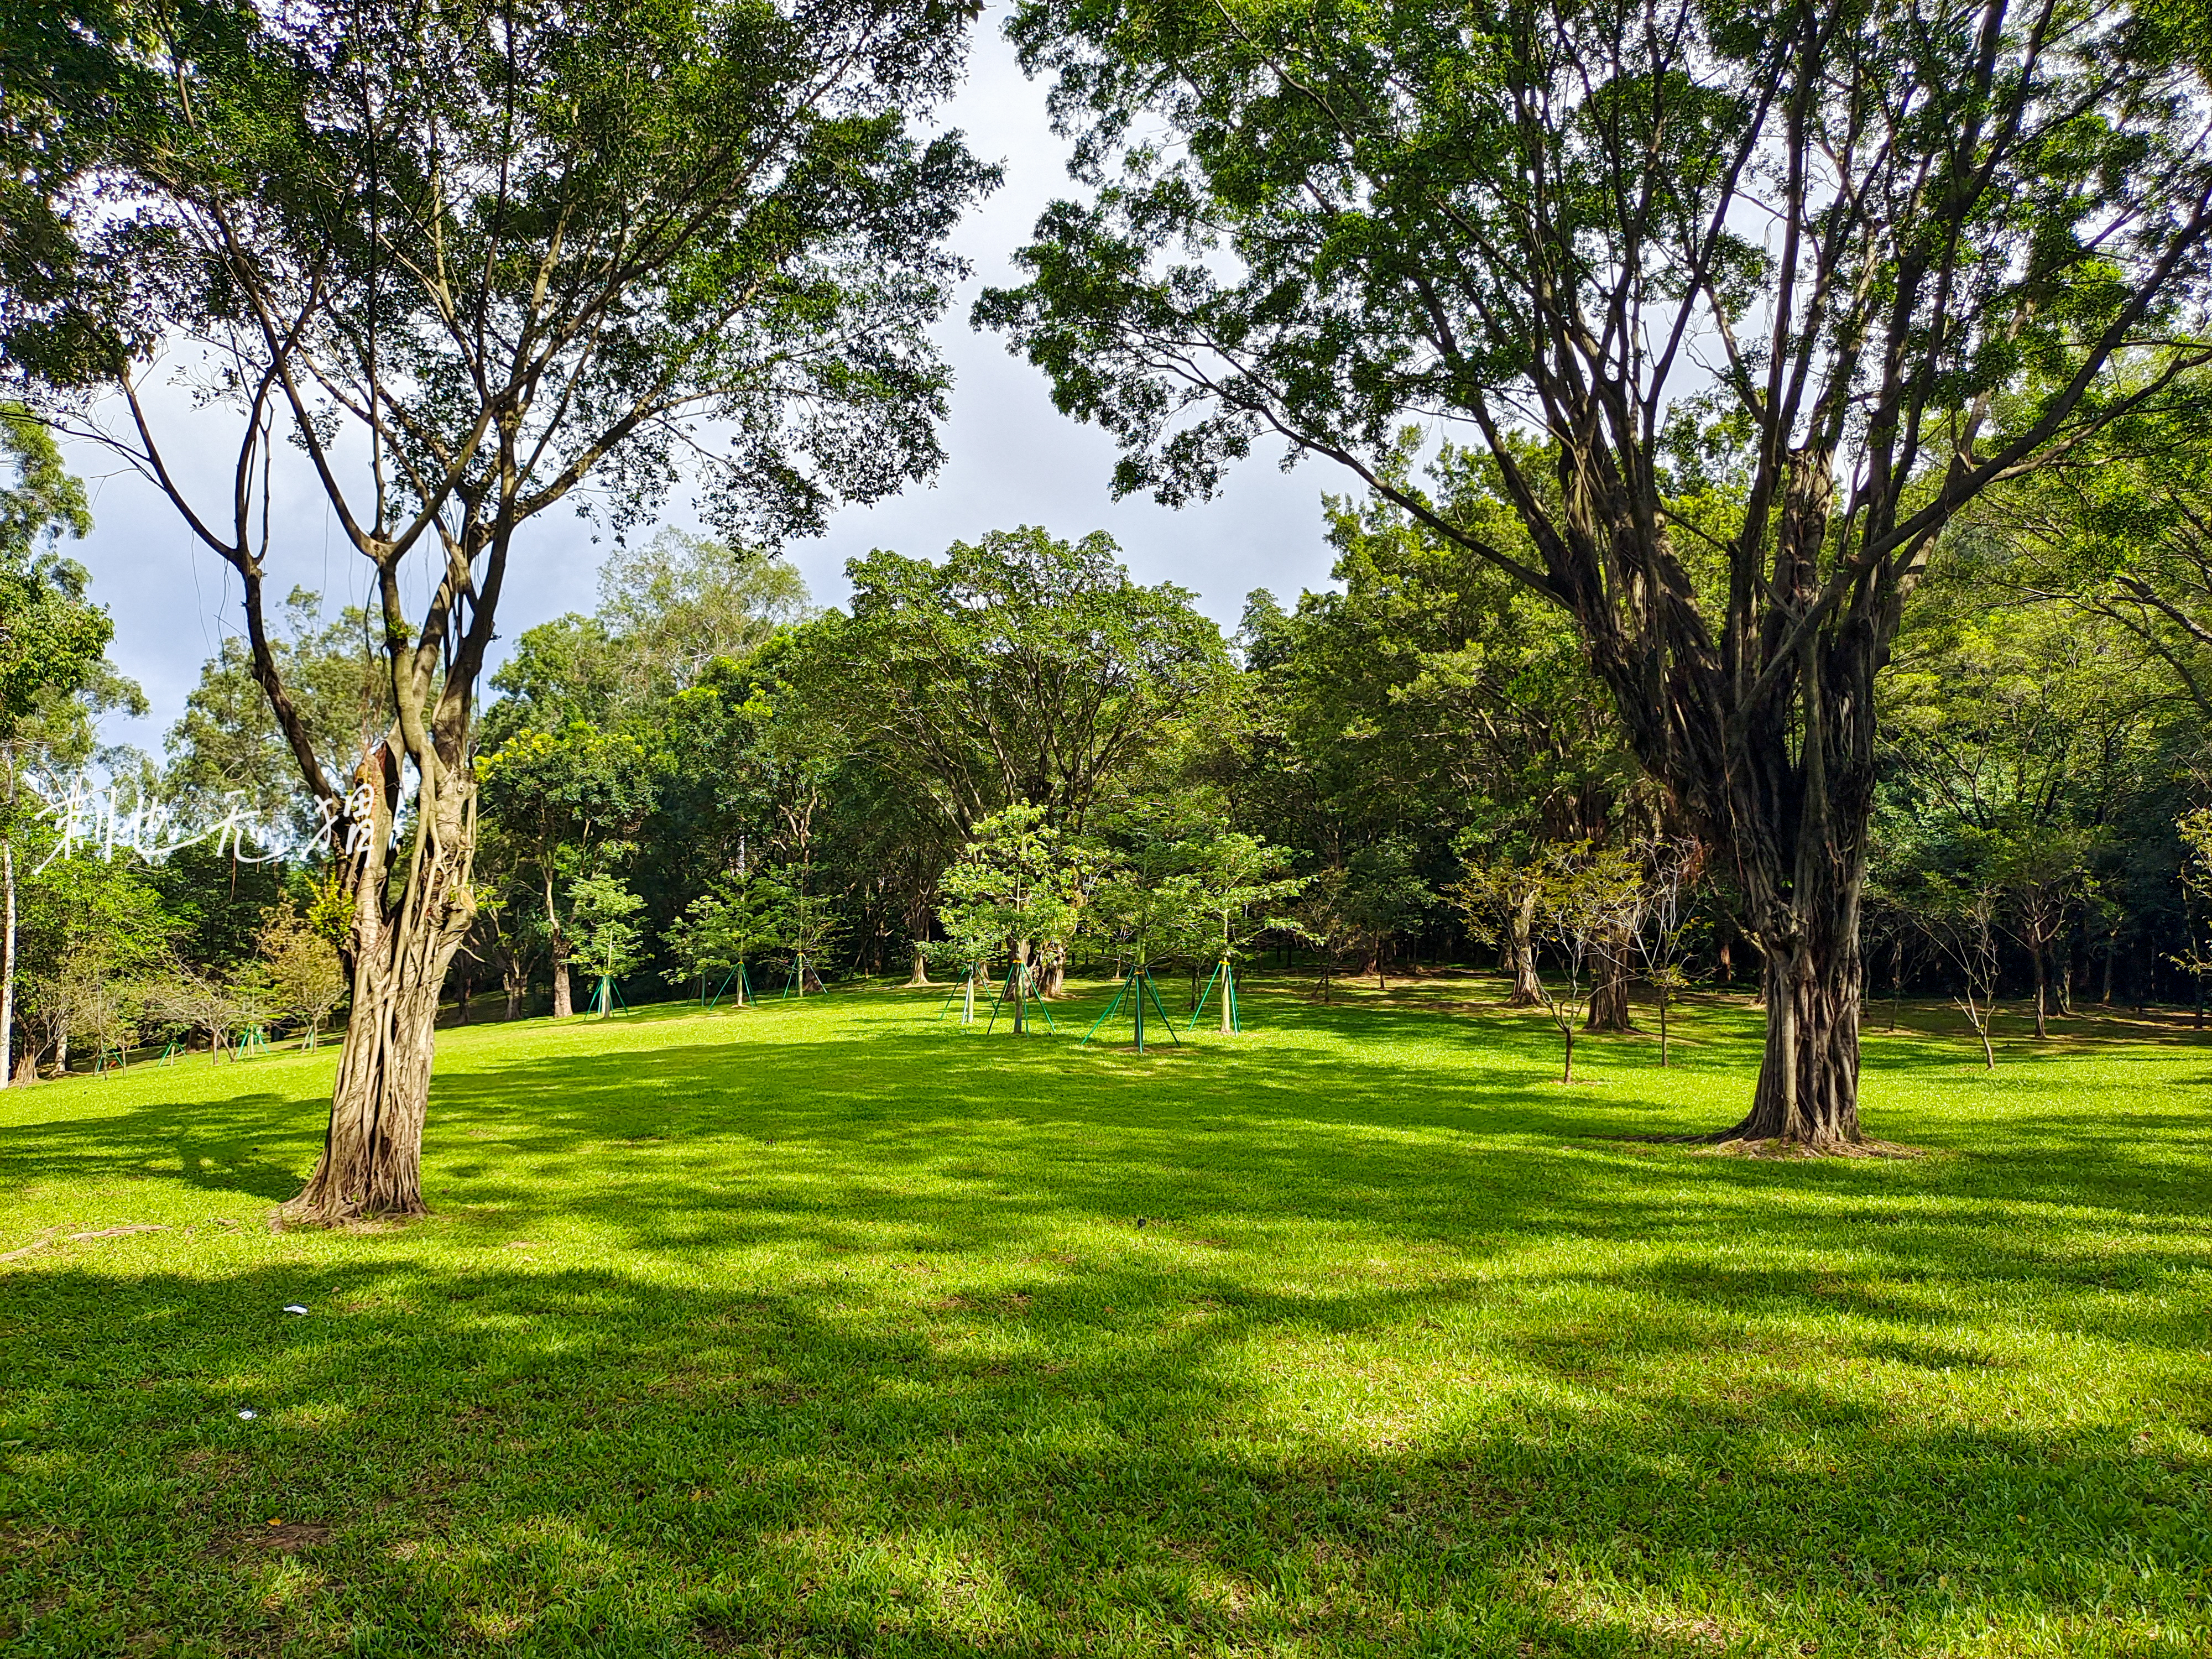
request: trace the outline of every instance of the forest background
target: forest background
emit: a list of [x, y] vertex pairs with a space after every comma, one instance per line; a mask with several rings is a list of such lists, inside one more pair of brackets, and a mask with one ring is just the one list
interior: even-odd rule
[[[1571, 1018], [1614, 1029], [1637, 1020], [1632, 983], [1758, 988], [1755, 956], [1736, 935], [1728, 872], [1703, 859], [1628, 752], [1614, 708], [1559, 612], [1380, 498], [1325, 498], [1336, 586], [1289, 604], [1255, 591], [1229, 638], [1178, 587], [1134, 583], [1103, 533], [1068, 541], [1036, 526], [987, 533], [927, 560], [882, 550], [851, 563], [849, 605], [821, 610], [787, 562], [669, 528], [612, 551], [595, 610], [528, 629], [502, 667], [475, 742], [483, 782], [476, 921], [445, 988], [453, 1019], [580, 1012], [599, 1002], [813, 990], [852, 974], [957, 977], [974, 956], [945, 880], [1025, 805], [1038, 809], [1086, 918], [1030, 945], [1047, 996], [1072, 961], [1125, 966], [1136, 940], [1114, 880], [1153, 890], [1217, 865], [1225, 844], [1256, 848], [1269, 912], [1230, 942], [1198, 923], [1142, 943], [1139, 953], [1196, 981], [1229, 945], [1327, 981], [1494, 962], [1531, 1002], [1571, 964], [1591, 981]], [[2211, 954], [2200, 909], [2212, 620], [2212, 454], [2182, 397], [2086, 458], [1978, 502], [1915, 598], [1883, 689], [1881, 775], [1869, 911], [1869, 996], [1948, 995], [1981, 1028], [2006, 998], [2043, 1033], [2081, 1002], [2200, 1001]], [[33, 423], [9, 423], [8, 580], [73, 638], [88, 666], [76, 690], [27, 690], [5, 736], [15, 1081], [173, 1043], [222, 1051], [251, 1032], [310, 1033], [343, 1012], [334, 919], [311, 861], [246, 863], [210, 837], [156, 864], [58, 842], [66, 830], [58, 781], [90, 770], [208, 824], [222, 811], [310, 833], [315, 819], [240, 641], [224, 643], [156, 757], [100, 744], [101, 713], [137, 706], [136, 688], [105, 661], [99, 598], [65, 548], [88, 524], [82, 495]], [[361, 754], [389, 726], [389, 678], [363, 616], [295, 592], [276, 647], [323, 754]], [[1509, 523], [1483, 461], [1447, 450], [1424, 481], [1462, 522]], [[1742, 491], [1741, 462], [1711, 432], [1680, 444], [1671, 487], [1684, 505]], [[1628, 910], [1589, 908], [1589, 880], [1610, 869]]]

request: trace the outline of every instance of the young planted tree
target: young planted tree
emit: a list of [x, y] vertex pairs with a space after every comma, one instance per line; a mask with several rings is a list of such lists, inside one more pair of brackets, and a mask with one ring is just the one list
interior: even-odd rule
[[[1217, 830], [1201, 841], [1193, 862], [1198, 883], [1198, 903], [1204, 915], [1204, 949], [1217, 962], [1214, 971], [1221, 986], [1220, 1031], [1226, 1036], [1240, 1029], [1237, 1005], [1239, 990], [1238, 968], [1258, 935], [1294, 930], [1297, 923], [1285, 908], [1307, 887], [1307, 878], [1286, 873], [1291, 854], [1259, 837], [1235, 830]], [[1204, 992], [1193, 1011], [1193, 1024], [1202, 1009]]]
[[1348, 900], [1349, 874], [1341, 866], [1328, 866], [1311, 874], [1291, 912], [1291, 932], [1310, 947], [1319, 960], [1317, 994], [1324, 1006], [1331, 1000], [1334, 973], [1345, 957], [1364, 936], [1361, 925]]
[[146, 1011], [174, 1027], [197, 1031], [207, 1037], [212, 1062], [224, 1058], [232, 1038], [251, 1024], [260, 1004], [257, 988], [238, 975], [172, 957], [145, 982]]
[[1083, 918], [1091, 862], [1048, 822], [1046, 809], [1024, 801], [978, 822], [972, 840], [940, 879], [939, 920], [949, 937], [994, 940], [1009, 964], [1006, 988], [1017, 1034], [1027, 1031], [1027, 1004], [1040, 993], [1033, 964], [1036, 953], [1073, 939]]
[[1152, 970], [1156, 962], [1176, 958], [1200, 961], [1211, 944], [1211, 908], [1204, 878], [1195, 867], [1197, 848], [1154, 823], [1131, 823], [1091, 890], [1084, 916], [1085, 928], [1110, 943], [1127, 967], [1121, 988], [1098, 1024], [1127, 1003], [1132, 1018], [1136, 1052], [1144, 1053], [1146, 1000], [1167, 1019]]
[[1993, 1028], [1996, 986], [2001, 966], [1998, 945], [2002, 898], [1994, 880], [1969, 878], [1952, 881], [1931, 880], [1922, 890], [1916, 907], [1923, 933], [1954, 975], [1954, 1000], [1984, 1048], [1985, 1069], [1994, 1071]]
[[1643, 905], [1642, 878], [1632, 860], [1622, 852], [1581, 844], [1555, 849], [1550, 855], [1536, 907], [1538, 931], [1552, 945], [1558, 971], [1551, 981], [1539, 978], [1543, 1006], [1562, 1033], [1564, 1046], [1562, 1083], [1571, 1084], [1575, 1031], [1588, 1013], [1599, 951], [1609, 942], [1629, 933]]
[[991, 969], [1006, 949], [1007, 940], [997, 913], [990, 907], [971, 903], [942, 908], [937, 915], [944, 935], [926, 945], [928, 955], [957, 974], [963, 1027], [974, 1024], [976, 994], [991, 982]]
[[763, 893], [773, 904], [771, 942], [787, 954], [790, 962], [789, 986], [803, 999], [811, 985], [817, 994], [827, 994], [819, 967], [837, 947], [845, 934], [846, 922], [828, 898], [809, 890], [813, 873], [804, 866], [786, 872], [784, 880], [763, 880]]
[[[1729, 1133], [1830, 1149], [1858, 1141], [1858, 923], [1875, 767], [1875, 686], [1911, 593], [1952, 520], [1979, 494], [2063, 453], [2205, 354], [2140, 351], [2186, 334], [2212, 252], [2212, 142], [2192, 9], [2155, 0], [1945, 0], [1933, 6], [1732, 5], [1672, 0], [1640, 10], [1512, 0], [1477, 15], [1410, 0], [1288, 8], [1251, 0], [1025, 0], [1010, 27], [1028, 69], [1058, 77], [1052, 100], [1087, 198], [1049, 205], [1020, 258], [1027, 285], [985, 294], [975, 313], [1049, 374], [1060, 408], [1111, 430], [1124, 451], [1115, 483], [1174, 502], [1204, 495], [1261, 439], [1346, 465], [1382, 496], [1550, 600], [1575, 622], [1634, 750], [1726, 868], [1765, 966], [1768, 1044], [1750, 1110]], [[1390, 473], [1407, 422], [1470, 433], [1490, 454], [1528, 551]]]
[[708, 891], [693, 901], [665, 937], [675, 963], [664, 975], [674, 985], [698, 977], [703, 1001], [707, 1000], [706, 981], [718, 975], [738, 1008], [750, 1006], [747, 964], [752, 955], [776, 942], [785, 932], [781, 911], [785, 894], [780, 885], [741, 872], [730, 872], [719, 878]]
[[[324, 1155], [293, 1212], [316, 1221], [421, 1210], [419, 1152], [439, 991], [473, 913], [474, 696], [509, 571], [529, 559], [538, 515], [580, 501], [605, 509], [617, 530], [692, 470], [715, 517], [762, 546], [819, 526], [840, 501], [877, 499], [935, 468], [946, 377], [927, 334], [959, 270], [944, 243], [961, 210], [992, 181], [956, 135], [915, 136], [960, 81], [968, 10], [938, 0], [830, 0], [786, 8], [714, 0], [674, 7], [606, 0], [538, 9], [484, 0], [306, 0], [287, 6], [147, 5], [105, 41], [114, 97], [84, 100], [76, 55], [26, 61], [9, 92], [56, 112], [62, 154], [90, 147], [92, 161], [34, 175], [59, 204], [43, 223], [76, 238], [70, 287], [35, 286], [0, 261], [7, 353], [41, 381], [42, 410], [137, 471], [240, 580], [254, 670], [308, 789], [343, 818], [341, 873], [356, 908], [344, 948], [354, 1001]], [[273, 471], [303, 473], [368, 576], [395, 718], [375, 747], [350, 768], [317, 750], [268, 637]], [[210, 497], [192, 491], [198, 457], [225, 455], [229, 477]]]
[[480, 884], [469, 948], [481, 961], [487, 951], [498, 975], [504, 999], [504, 1017], [508, 1022], [520, 1018], [540, 943], [531, 923], [535, 912], [527, 894], [515, 891], [501, 876], [499, 857], [483, 858], [481, 847], [478, 856], [487, 878]]
[[578, 877], [571, 884], [570, 904], [577, 945], [577, 957], [596, 981], [592, 1003], [603, 1020], [611, 1016], [617, 981], [637, 967], [645, 932], [635, 919], [644, 902], [616, 876], [604, 871]]
[[2051, 825], [2008, 840], [1995, 872], [2002, 888], [2009, 929], [2028, 955], [2032, 971], [2035, 1031], [2039, 1041], [2049, 1038], [2048, 1021], [2054, 994], [2063, 1004], [2065, 972], [2057, 951], [2089, 887], [2094, 833], [2070, 825]]

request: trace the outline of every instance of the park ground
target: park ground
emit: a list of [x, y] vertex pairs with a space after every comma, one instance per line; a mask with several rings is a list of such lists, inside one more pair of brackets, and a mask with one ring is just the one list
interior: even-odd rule
[[2002, 1042], [1997, 1071], [1929, 1009], [1868, 1039], [1868, 1129], [1918, 1157], [1754, 1160], [1658, 1138], [1724, 1126], [1744, 1105], [1759, 1048], [1756, 1013], [1715, 999], [1693, 1006], [1672, 1070], [1643, 1038], [1585, 1042], [1569, 1088], [1542, 1018], [1498, 1012], [1490, 981], [1434, 980], [1320, 1008], [1287, 986], [1249, 988], [1247, 1035], [1155, 1051], [959, 1030], [932, 994], [875, 987], [739, 1012], [652, 1008], [608, 1021], [531, 1022], [443, 1034], [425, 1158], [428, 1220], [344, 1234], [272, 1230], [318, 1151], [332, 1052], [150, 1067], [0, 1095], [0, 1655], [2087, 1655], [2143, 1659], [2212, 1653], [2212, 1045], [2157, 1022], [2069, 1024], [2051, 1043]]

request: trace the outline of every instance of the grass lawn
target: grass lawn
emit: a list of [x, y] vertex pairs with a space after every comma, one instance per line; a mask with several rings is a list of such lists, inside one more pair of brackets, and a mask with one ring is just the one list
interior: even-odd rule
[[1548, 1026], [1476, 1006], [1488, 982], [1437, 981], [1325, 1009], [1256, 982], [1244, 999], [1251, 1033], [1147, 1055], [933, 1024], [938, 996], [876, 988], [738, 1013], [672, 1011], [444, 1034], [428, 1132], [427, 1223], [356, 1234], [273, 1233], [265, 1218], [301, 1184], [319, 1146], [332, 1054], [153, 1068], [0, 1094], [0, 1654], [1526, 1655], [1899, 1654], [2199, 1656], [2212, 1652], [2212, 1047], [2151, 1024], [2006, 1046], [1995, 1075], [1954, 1031], [1869, 1036], [1869, 1132], [1927, 1150], [1916, 1160], [1753, 1161], [1627, 1138], [1723, 1126], [1747, 1101], [1759, 1027], [1739, 1006], [1693, 1007], [1674, 1071], [1632, 1038], [1577, 1044], [1578, 1085], [1561, 1087]]

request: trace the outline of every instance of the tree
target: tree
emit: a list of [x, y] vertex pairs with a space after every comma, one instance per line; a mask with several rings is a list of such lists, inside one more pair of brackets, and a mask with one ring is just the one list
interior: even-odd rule
[[231, 1037], [251, 1024], [259, 1001], [250, 975], [223, 972], [173, 957], [147, 981], [146, 1005], [149, 1012], [173, 1024], [204, 1034], [209, 1042], [211, 1062], [223, 1058]]
[[654, 759], [641, 740], [629, 733], [604, 732], [576, 721], [557, 733], [524, 730], [477, 769], [484, 806], [511, 847], [518, 872], [528, 872], [540, 901], [538, 919], [550, 960], [553, 1017], [567, 1018], [574, 1013], [569, 964], [578, 948], [566, 915], [575, 881], [598, 872], [611, 848], [635, 832], [653, 805]]
[[1192, 867], [1191, 848], [1174, 842], [1152, 840], [1115, 854], [1091, 885], [1085, 909], [1084, 926], [1114, 945], [1116, 954], [1130, 963], [1130, 971], [1146, 975], [1155, 962], [1177, 958], [1197, 960], [1211, 942], [1209, 897], [1201, 875]]
[[1564, 1044], [1562, 1083], [1571, 1084], [1575, 1030], [1587, 1013], [1595, 983], [1589, 975], [1601, 948], [1631, 933], [1643, 902], [1640, 877], [1632, 860], [1620, 851], [1581, 843], [1552, 850], [1537, 899], [1536, 919], [1540, 933], [1553, 945], [1559, 971], [1554, 981], [1540, 981], [1543, 1005], [1561, 1032]]
[[[1750, 1111], [1728, 1134], [1832, 1148], [1857, 1141], [1858, 913], [1875, 769], [1875, 681], [1943, 529], [1976, 495], [2059, 454], [2205, 357], [2194, 345], [2138, 374], [2140, 349], [2186, 332], [2185, 301], [2206, 280], [2212, 189], [2202, 71], [2182, 11], [2159, 4], [1737, 9], [1681, 0], [1642, 13], [1513, 0], [1478, 16], [1421, 4], [1282, 9], [1249, 0], [1027, 0], [1010, 27], [1027, 69], [1058, 76], [1052, 100], [1089, 198], [1048, 206], [1020, 258], [1029, 283], [983, 295], [975, 313], [1048, 373], [1060, 408], [1110, 430], [1124, 451], [1114, 482], [1176, 502], [1206, 493], [1262, 437], [1345, 465], [1401, 507], [1546, 598], [1574, 620], [1638, 757], [1727, 867], [1765, 964], [1769, 1041]], [[1526, 557], [1389, 472], [1409, 419], [1478, 434], [1528, 538]]]
[[1669, 1009], [1672, 1002], [1690, 982], [1686, 957], [1691, 943], [1702, 923], [1689, 904], [1705, 863], [1705, 848], [1693, 839], [1654, 836], [1645, 838], [1637, 848], [1643, 889], [1638, 922], [1632, 941], [1647, 984], [1652, 988], [1657, 1006], [1662, 1069], [1670, 1064]]
[[[537, 10], [472, 0], [144, 9], [100, 34], [122, 101], [75, 118], [62, 56], [23, 65], [23, 95], [56, 111], [69, 143], [98, 149], [91, 165], [40, 173], [76, 270], [103, 278], [61, 294], [18, 280], [0, 307], [10, 359], [36, 376], [52, 416], [140, 471], [240, 580], [253, 668], [310, 791], [344, 815], [350, 850], [340, 870], [357, 907], [345, 947], [354, 1001], [324, 1155], [293, 1212], [316, 1221], [421, 1210], [419, 1152], [440, 987], [471, 921], [476, 793], [471, 732], [477, 684], [509, 569], [537, 517], [564, 501], [602, 507], [617, 532], [692, 469], [719, 523], [765, 546], [821, 526], [837, 502], [877, 499], [935, 468], [946, 376], [927, 334], [960, 269], [943, 245], [961, 210], [994, 180], [953, 134], [914, 135], [959, 82], [968, 12], [937, 0], [829, 0], [794, 9], [713, 0], [673, 9], [605, 0]], [[395, 719], [382, 744], [348, 775], [319, 756], [270, 642], [265, 605], [271, 472], [295, 455], [371, 579]], [[204, 394], [174, 422], [154, 390], [160, 350], [176, 344]], [[220, 507], [195, 500], [176, 462], [182, 447], [231, 461]]]
[[1258, 836], [1221, 828], [1204, 838], [1196, 851], [1197, 904], [1206, 919], [1205, 947], [1216, 958], [1223, 981], [1219, 1028], [1225, 1036], [1236, 1029], [1235, 1001], [1237, 964], [1257, 934], [1295, 931], [1296, 922], [1281, 907], [1304, 890], [1308, 878], [1287, 873], [1291, 854]]
[[1362, 930], [1348, 901], [1349, 872], [1341, 866], [1327, 866], [1310, 876], [1291, 915], [1295, 935], [1310, 945], [1321, 961], [1317, 988], [1320, 1000], [1325, 1006], [1330, 1001], [1334, 972], [1344, 957], [1362, 937]]
[[928, 955], [959, 974], [963, 1026], [973, 1025], [977, 988], [989, 981], [992, 967], [1006, 951], [1008, 940], [994, 908], [971, 903], [945, 906], [936, 913], [944, 935], [926, 945]]
[[269, 990], [272, 1011], [277, 1016], [299, 1020], [306, 1048], [316, 1048], [322, 1026], [346, 994], [347, 982], [337, 950], [327, 933], [289, 902], [268, 908], [256, 939], [257, 953]]
[[598, 980], [592, 999], [602, 1019], [611, 1017], [614, 982], [638, 965], [637, 948], [645, 935], [635, 919], [643, 902], [615, 875], [602, 872], [578, 876], [570, 885], [570, 904], [578, 957]]
[[1996, 987], [2000, 967], [1997, 942], [2000, 897], [1994, 881], [1933, 878], [1923, 890], [1917, 907], [1923, 933], [1955, 974], [1954, 1003], [1966, 1017], [1983, 1048], [1986, 1069], [1994, 1071], [1995, 1059], [1992, 1041]]
[[770, 942], [787, 953], [791, 960], [790, 984], [803, 999], [811, 982], [817, 992], [826, 991], [820, 975], [820, 963], [836, 950], [844, 933], [844, 922], [826, 898], [809, 891], [811, 872], [800, 867], [782, 872], [780, 878], [763, 879], [764, 893], [773, 906]]
[[849, 616], [830, 614], [801, 632], [811, 693], [823, 708], [838, 710], [857, 741], [933, 805], [957, 840], [965, 840], [984, 819], [1020, 801], [1041, 807], [1052, 824], [1078, 832], [1111, 782], [1179, 720], [1204, 720], [1231, 690], [1235, 676], [1218, 628], [1194, 609], [1190, 592], [1169, 584], [1149, 588], [1133, 583], [1103, 532], [1071, 544], [1025, 526], [954, 544], [938, 564], [879, 550], [848, 566], [854, 590]]
[[2168, 958], [2197, 984], [2200, 1023], [2202, 1017], [2203, 983], [2212, 976], [2212, 946], [2208, 946], [2206, 909], [2212, 902], [2212, 809], [2198, 808], [2183, 815], [2175, 825], [2185, 853], [2179, 872], [2188, 920], [2188, 930], [2184, 948]]
[[[140, 1000], [135, 988], [161, 956], [174, 925], [139, 865], [128, 856], [109, 860], [88, 848], [56, 857], [21, 888], [18, 954], [17, 1014], [33, 1036], [27, 1058], [51, 1052], [55, 1074], [67, 1070], [72, 1041], [80, 1037], [123, 1047]], [[29, 843], [52, 853], [50, 825], [46, 836]]]
[[747, 659], [779, 629], [804, 622], [811, 611], [805, 581], [792, 565], [726, 540], [664, 528], [641, 549], [618, 550], [600, 570], [599, 621], [621, 645], [619, 672], [623, 696], [638, 703], [651, 703], [699, 684], [707, 666], [717, 658]]
[[1082, 920], [1095, 862], [1048, 821], [1045, 807], [1019, 801], [978, 823], [970, 842], [940, 878], [940, 918], [949, 936], [967, 939], [994, 939], [1009, 962], [1015, 1032], [1026, 1032], [1026, 1005], [1034, 994], [1032, 955], [1048, 954], [1073, 938]]
[[1471, 827], [1455, 837], [1455, 849], [1462, 862], [1461, 878], [1443, 889], [1444, 896], [1459, 910], [1468, 930], [1477, 939], [1502, 945], [1503, 966], [1511, 976], [1506, 1006], [1540, 1006], [1543, 996], [1535, 963], [1535, 915], [1550, 863], [1540, 844], [1532, 845], [1517, 836], [1492, 842]]
[[2029, 957], [2032, 971], [2035, 1030], [2038, 1040], [2046, 1040], [2054, 982], [2062, 1008], [2066, 1012], [2066, 974], [2057, 961], [2057, 951], [2089, 887], [2093, 836], [2081, 830], [2059, 830], [2013, 839], [2002, 850], [1996, 873], [2004, 893], [2012, 932]]
[[1363, 938], [1380, 990], [1388, 988], [1384, 980], [1386, 951], [1391, 939], [1418, 921], [1435, 896], [1415, 870], [1413, 848], [1404, 838], [1393, 836], [1356, 852], [1349, 861], [1342, 902], [1346, 914]]
[[811, 611], [805, 582], [790, 563], [730, 541], [664, 528], [641, 546], [611, 549], [599, 574], [599, 607], [590, 617], [571, 614], [526, 630], [490, 681], [503, 698], [485, 713], [483, 744], [495, 749], [522, 730], [556, 731], [575, 722], [605, 727], [658, 719], [678, 695], [702, 684], [717, 659], [745, 662], [780, 629], [804, 620]]
[[785, 893], [779, 884], [738, 872], [724, 873], [706, 893], [693, 901], [670, 931], [668, 940], [677, 964], [665, 975], [672, 985], [699, 977], [703, 998], [706, 976], [718, 973], [726, 976], [738, 1007], [749, 1005], [745, 970], [750, 954], [777, 941], [784, 932], [781, 911]]
[[0, 799], [0, 1088], [13, 1081], [19, 910], [16, 818], [22, 805], [18, 780], [19, 742], [26, 722], [69, 699], [94, 677], [112, 630], [106, 611], [87, 599], [84, 569], [54, 550], [62, 536], [82, 538], [92, 524], [82, 483], [65, 471], [52, 436], [18, 404], [0, 403], [0, 458], [13, 468], [13, 481], [0, 489], [0, 749], [5, 751]]

